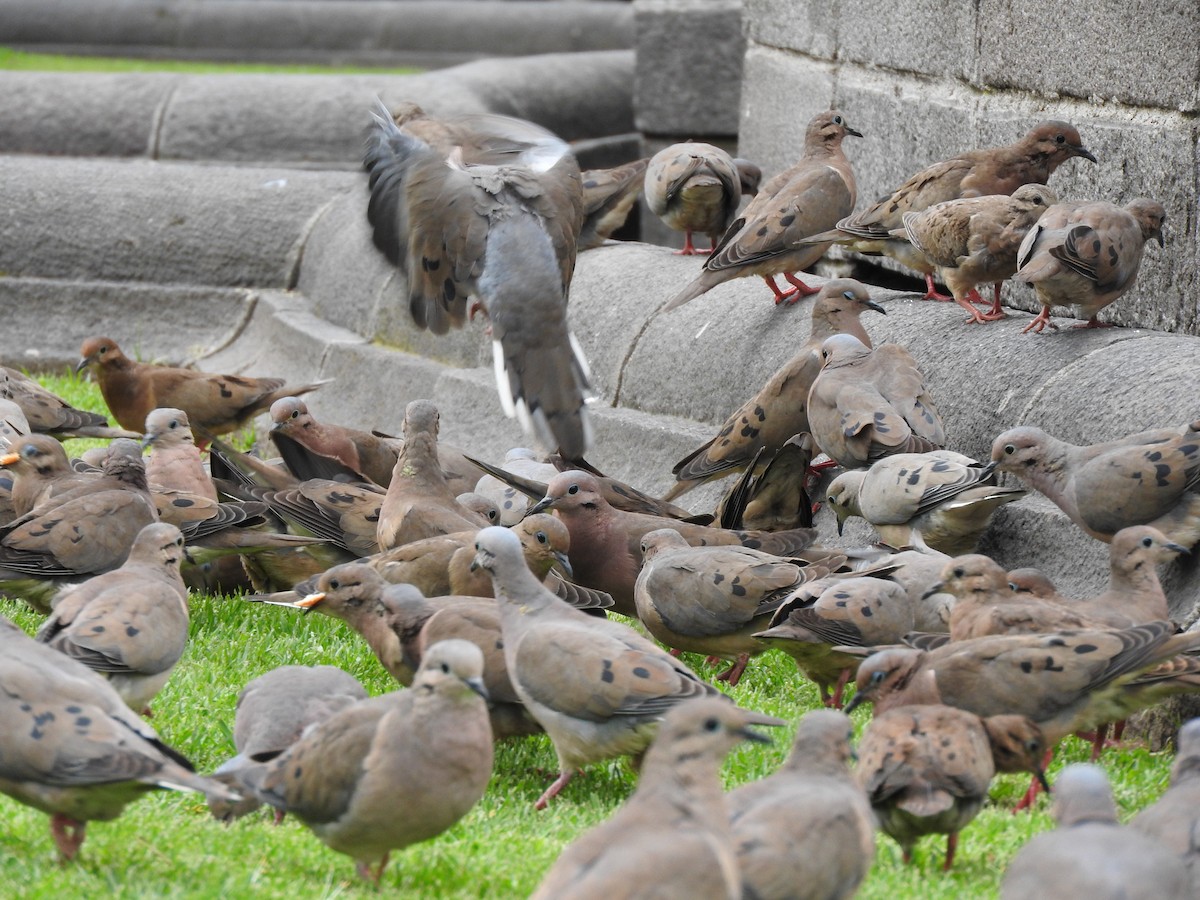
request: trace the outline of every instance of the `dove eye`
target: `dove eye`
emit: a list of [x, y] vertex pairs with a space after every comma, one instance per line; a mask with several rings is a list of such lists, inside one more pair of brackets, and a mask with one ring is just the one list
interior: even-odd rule
[[1143, 538], [1141, 542], [1143, 546], [1148, 548], [1152, 546], [1153, 541], [1151, 537], [1147, 536], [1148, 537]]
[[441, 671], [445, 674], [449, 674], [450, 670], [448, 663], [443, 662], [440, 666]]
[[1013, 444], [1006, 444], [1003, 449], [1003, 451], [1006, 455], [1010, 455], [1014, 454], [1016, 450], [1016, 446]]
[[299, 412], [298, 410], [293, 410], [293, 411], [290, 416], [290, 417], [294, 419], [298, 418]]
[[1065, 143], [1065, 136], [1062, 134], [1058, 134], [1055, 139], [1056, 144], [1061, 144]]
[[548, 538], [545, 532], [540, 531], [535, 534], [536, 541], [542, 544], [548, 544]]
[[341, 584], [336, 578], [330, 582], [330, 589], [336, 590], [340, 588]]
[[705, 731], [712, 732], [717, 732], [720, 728], [720, 723], [718, 719], [711, 717], [706, 719], [703, 725]]
[[884, 680], [885, 674], [883, 671], [877, 671], [872, 674], [870, 680], [871, 684], [880, 684]]
[[568, 494], [573, 495], [577, 494], [579, 491], [579, 486], [576, 484], [572, 484], [568, 489]]
[[834, 116], [832, 120], [834, 124], [839, 125], [843, 125], [843, 120], [841, 116]]
[[107, 346], [102, 346], [99, 350], [99, 354], [101, 355], [105, 354], [108, 350]]
[[953, 575], [957, 578], [961, 578], [965, 576], [965, 570], [961, 567], [956, 567], [953, 571]]
[[843, 293], [844, 298], [851, 300], [855, 299], [854, 293], [848, 290]]

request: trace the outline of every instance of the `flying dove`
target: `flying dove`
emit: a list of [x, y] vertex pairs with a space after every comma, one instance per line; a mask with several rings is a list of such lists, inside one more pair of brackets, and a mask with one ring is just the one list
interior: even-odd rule
[[778, 556], [791, 556], [810, 546], [815, 538], [815, 530], [803, 528], [775, 533], [718, 529], [654, 515], [617, 510], [606, 501], [596, 478], [589, 473], [570, 469], [558, 475], [548, 484], [546, 496], [531, 508], [531, 514], [553, 509], [570, 531], [570, 559], [574, 577], [580, 584], [606, 592], [613, 597], [615, 612], [636, 616], [634, 586], [641, 567], [640, 543], [645, 534], [656, 529], [669, 528], [680, 533], [692, 545], [743, 545]]
[[986, 529], [995, 510], [1026, 495], [1025, 490], [996, 486], [992, 465], [985, 466], [970, 458], [949, 450], [936, 450], [926, 453], [890, 455], [878, 460], [868, 469], [851, 470], [838, 475], [829, 486], [826, 500], [836, 515], [839, 535], [846, 519], [852, 516], [862, 517], [875, 528], [883, 542], [894, 547], [928, 547], [952, 555], [972, 552]]
[[440, 335], [465, 323], [469, 295], [486, 313], [490, 323], [500, 405], [549, 449], [559, 448], [569, 457], [584, 456], [593, 441], [584, 398], [588, 388], [588, 368], [567, 325], [567, 299], [584, 212], [579, 168], [566, 143], [530, 122], [493, 115], [462, 116], [440, 122], [424, 116], [422, 121], [441, 127], [445, 140], [430, 144], [428, 130], [417, 135], [407, 122], [398, 129], [385, 108], [376, 113], [365, 159], [371, 192], [367, 213], [376, 247], [407, 274], [410, 311], [417, 326]]
[[582, 835], [564, 850], [534, 893], [531, 900], [569, 897], [582, 900], [623, 897], [673, 896], [717, 900], [736, 900], [743, 895], [720, 778], [720, 766], [725, 756], [742, 740], [769, 741], [748, 726], [783, 724], [778, 720], [714, 699], [692, 699], [667, 711], [657, 738], [646, 752], [637, 788], [626, 803], [606, 821]]
[[1189, 549], [1200, 540], [1200, 494], [1195, 490], [1200, 479], [1200, 422], [1176, 430], [1162, 429], [1142, 432], [1104, 443], [1077, 446], [1058, 439], [1035, 427], [1025, 426], [1006, 431], [994, 440], [990, 457], [1000, 471], [1011, 472], [1055, 503], [1068, 517], [1092, 537], [1108, 543], [1121, 528], [1142, 524], [1152, 525], [1170, 541]]
[[[741, 180], [733, 159], [723, 150], [710, 144], [698, 142], [686, 142], [670, 145], [651, 157], [645, 176], [645, 197], [649, 209], [673, 230], [685, 232], [685, 243], [678, 255], [693, 255], [710, 252], [735, 217], [741, 198]], [[708, 235], [711, 247], [702, 249], [694, 247], [692, 237], [697, 232]]]
[[1104, 327], [1096, 318], [1098, 312], [1124, 295], [1132, 286], [1138, 271], [1146, 242], [1153, 239], [1164, 247], [1165, 208], [1156, 201], [1139, 198], [1122, 207], [1103, 201], [1088, 203], [1060, 203], [1048, 209], [1026, 236], [1019, 248], [1017, 280], [1033, 285], [1043, 309], [1023, 331], [1040, 333], [1046, 325], [1057, 328], [1049, 319], [1052, 306], [1076, 306], [1088, 320], [1074, 328]]
[[746, 468], [761, 450], [770, 458], [795, 434], [810, 431], [807, 408], [809, 391], [821, 368], [821, 346], [826, 339], [840, 333], [852, 334], [868, 347], [873, 346], [860, 321], [861, 312], [868, 309], [887, 315], [885, 309], [871, 298], [865, 285], [852, 279], [835, 279], [823, 285], [814, 303], [809, 336], [798, 352], [773, 375], [758, 393], [729, 416], [715, 437], [679, 461], [673, 468], [677, 483], [665, 497], [671, 500], [698, 485]]
[[106, 404], [122, 427], [139, 432], [153, 409], [165, 407], [181, 409], [187, 413], [199, 439], [235, 431], [257, 414], [267, 410], [278, 397], [307, 393], [327, 382], [316, 382], [300, 385], [286, 385], [282, 379], [210, 374], [192, 370], [146, 364], [129, 359], [110, 337], [92, 337], [83, 342], [76, 370], [91, 367]]
[[15, 403], [23, 414], [28, 427], [22, 431], [26, 434], [33, 432], [46, 434], [60, 438], [74, 437], [89, 438], [137, 438], [141, 432], [108, 427], [108, 421], [104, 416], [75, 408], [28, 376], [12, 368], [0, 366], [0, 398]]
[[784, 764], [768, 777], [741, 786], [727, 795], [735, 848], [743, 884], [743, 897], [774, 900], [804, 897], [849, 900], [865, 876], [875, 856], [875, 819], [862, 789], [856, 783], [849, 766], [854, 754], [851, 744], [853, 725], [843, 713], [827, 710], [807, 712], [799, 723], [792, 749]]
[[355, 859], [358, 875], [378, 885], [391, 851], [437, 836], [467, 814], [482, 796], [492, 773], [493, 751], [482, 682], [483, 658], [478, 648], [467, 641], [445, 641], [429, 649], [410, 689], [358, 702], [316, 725], [265, 768], [253, 786], [261, 800], [300, 819], [328, 846]]
[[640, 541], [643, 563], [634, 588], [638, 617], [653, 637], [673, 648], [734, 660], [734, 666], [717, 678], [735, 687], [750, 658], [768, 648], [752, 635], [764, 628], [780, 605], [801, 585], [830, 573], [828, 567], [802, 565], [742, 546], [690, 546], [684, 536], [669, 528], [648, 532]]
[[[1051, 190], [1040, 184], [1028, 184], [1009, 195], [993, 195], [944, 201], [919, 212], [904, 212], [901, 235], [937, 267], [955, 302], [968, 312], [967, 323], [982, 323], [1005, 317], [1000, 305], [1000, 283], [1017, 272], [1017, 252], [1030, 229], [1058, 199]], [[995, 284], [995, 300], [988, 312], [977, 310], [971, 301], [978, 298], [977, 286], [986, 283]]]
[[219, 767], [214, 776], [244, 794], [239, 802], [213, 801], [208, 805], [214, 817], [226, 821], [249, 814], [262, 805], [241, 782], [241, 774], [248, 768], [264, 765], [277, 757], [300, 738], [306, 728], [327, 719], [344, 708], [367, 698], [367, 692], [355, 678], [337, 667], [326, 665], [309, 666], [285, 665], [271, 670], [247, 683], [238, 696], [233, 731], [233, 741], [237, 754]]
[[152, 728], [132, 713], [109, 684], [78, 662], [33, 640], [8, 620], [0, 616], [0, 730], [0, 792], [51, 815], [51, 833], [62, 859], [73, 860], [82, 845], [88, 820], [109, 821], [119, 816], [127, 804], [146, 792], [158, 789], [202, 792], [211, 799], [235, 800], [238, 796], [215, 781], [199, 777], [181, 754], [164, 744]]
[[877, 715], [868, 723], [859, 744], [858, 777], [883, 830], [901, 845], [904, 862], [911, 862], [913, 846], [921, 836], [933, 833], [947, 833], [947, 847], [943, 870], [948, 871], [953, 863], [959, 832], [977, 816], [987, 796], [989, 784], [996, 772], [1031, 772], [1045, 784], [1042, 762], [1046, 748], [1040, 728], [1029, 719], [1018, 715], [998, 715], [985, 718], [946, 705], [905, 705]]
[[1154, 839], [1161, 845], [1184, 861], [1191, 877], [1193, 897], [1200, 888], [1200, 719], [1192, 719], [1181, 727], [1178, 734], [1176, 756], [1171, 771], [1170, 786], [1158, 800], [1146, 807], [1129, 822], [1131, 828]]
[[1047, 120], [1037, 124], [1023, 138], [1011, 145], [970, 151], [932, 165], [914, 174], [898, 188], [866, 209], [839, 221], [834, 229], [808, 238], [814, 242], [835, 242], [861, 253], [889, 256], [926, 276], [926, 299], [947, 299], [935, 292], [932, 275], [936, 267], [905, 240], [896, 239], [893, 232], [903, 227], [903, 214], [910, 212], [919, 212], [944, 201], [1000, 194], [1011, 194], [1025, 184], [1045, 184], [1060, 164], [1076, 156], [1095, 162], [1095, 157], [1083, 147], [1078, 131], [1065, 121]]
[[872, 349], [851, 334], [839, 334], [826, 339], [821, 347], [822, 367], [809, 392], [808, 414], [811, 433], [821, 450], [845, 468], [864, 467], [889, 454], [936, 451], [945, 444], [945, 434], [940, 416], [927, 392], [923, 376], [909, 352], [897, 344], [888, 344]]
[[642, 191], [649, 158], [643, 158], [613, 168], [583, 171], [581, 175], [583, 198], [583, 219], [578, 240], [578, 248], [580, 252], [600, 246], [624, 225]]
[[151, 449], [146, 465], [147, 480], [153, 486], [189, 492], [215, 501], [219, 499], [211, 478], [205, 469], [191, 429], [190, 420], [183, 410], [171, 408], [154, 409], [146, 418], [142, 445]]
[[187, 593], [179, 571], [183, 555], [183, 536], [175, 526], [160, 522], [144, 527], [133, 543], [127, 560], [117, 569], [97, 576], [58, 594], [52, 614], [39, 631], [36, 638], [106, 677], [132, 710], [143, 711], [166, 682], [186, 647], [189, 624]]
[[[662, 308], [664, 312], [685, 304], [725, 281], [755, 275], [763, 277], [778, 303], [795, 303], [801, 296], [817, 293], [794, 274], [808, 268], [824, 254], [829, 244], [803, 244], [803, 239], [827, 229], [852, 210], [856, 201], [856, 182], [849, 162], [841, 146], [845, 136], [863, 136], [848, 125], [840, 112], [831, 110], [817, 114], [807, 125], [802, 156], [798, 163], [767, 181], [716, 244], [700, 275]], [[773, 279], [781, 274], [793, 287], [781, 292]]]
[[476, 537], [476, 564], [492, 576], [499, 605], [505, 658], [516, 691], [531, 714], [548, 732], [559, 759], [559, 777], [535, 803], [539, 810], [563, 789], [580, 766], [605, 759], [641, 753], [651, 741], [662, 713], [684, 700], [719, 693], [679, 661], [631, 628], [614, 620], [590, 617], [573, 609], [543, 587], [525, 565], [518, 538], [507, 529], [489, 526]]
[[1193, 897], [1187, 870], [1181, 860], [1154, 840], [1118, 823], [1116, 806], [1105, 772], [1094, 765], [1074, 764], [1065, 768], [1055, 782], [1053, 813], [1058, 828], [1035, 836], [1011, 860], [1000, 887], [1000, 900], [1025, 900], [1032, 897], [1052, 897], [1067, 900], [1179, 900]]

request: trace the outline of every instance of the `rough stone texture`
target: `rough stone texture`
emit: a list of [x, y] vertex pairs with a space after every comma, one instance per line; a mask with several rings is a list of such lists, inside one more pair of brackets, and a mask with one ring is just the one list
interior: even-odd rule
[[705, 135], [737, 135], [743, 50], [741, 0], [634, 0], [637, 52], [637, 69], [634, 98], [637, 128], [644, 133], [659, 135], [685, 134], [690, 138], [701, 139]]

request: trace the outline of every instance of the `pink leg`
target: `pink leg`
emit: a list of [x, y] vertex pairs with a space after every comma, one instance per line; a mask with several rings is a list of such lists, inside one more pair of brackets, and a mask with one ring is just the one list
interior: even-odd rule
[[943, 866], [943, 871], [948, 871], [952, 868], [953, 861], [957, 847], [958, 839], [958, 832], [953, 832], [947, 836], [947, 847], [946, 854]]
[[965, 321], [969, 324], [980, 324], [1006, 317], [1004, 312], [995, 313], [991, 311], [981, 311], [975, 307], [971, 301], [973, 297], [978, 302], [983, 302], [977, 291], [973, 290], [963, 298], [954, 298], [954, 301], [970, 314]]
[[[1014, 807], [1013, 814], [1031, 808], [1035, 802], [1042, 789], [1040, 781], [1036, 777], [1032, 779], [1031, 784], [1021, 801]], [[1042, 771], [1046, 771], [1053, 759], [1053, 748], [1047, 750], [1043, 760]]]
[[736, 662], [726, 671], [717, 676], [716, 680], [721, 681], [725, 681], [732, 687], [737, 685], [748, 664], [749, 658], [749, 653], [743, 653], [738, 655]]
[[673, 648], [668, 651], [671, 656], [677, 658], [681, 656], [682, 652], [679, 648]]
[[685, 231], [685, 242], [683, 248], [674, 252], [675, 255], [691, 256], [692, 255], [706, 255], [711, 253], [712, 248], [705, 249], [694, 246], [691, 231]]
[[932, 274], [925, 274], [926, 288], [926, 292], [921, 299], [926, 300], [932, 300], [946, 302], [952, 301], [954, 297], [937, 292]]
[[561, 771], [559, 776], [539, 798], [535, 804], [535, 810], [541, 810], [545, 809], [549, 801], [555, 797], [573, 778], [575, 773], [572, 771]]
[[277, 808], [273, 809], [273, 824], [278, 827], [284, 821], [286, 814], [284, 810]]
[[785, 301], [797, 294], [797, 290], [781, 291], [778, 287], [773, 276], [762, 276], [767, 285], [771, 290], [774, 295], [776, 306]]
[[1049, 321], [1050, 315], [1050, 307], [1043, 307], [1042, 311], [1022, 330], [1022, 335], [1031, 331], [1040, 334], [1048, 324], [1052, 329], [1057, 330], [1058, 326]]
[[386, 852], [374, 872], [368, 863], [361, 861], [356, 862], [356, 872], [362, 879], [373, 883], [378, 890], [381, 880], [382, 874], [388, 862], [390, 854]]
[[796, 294], [794, 298], [791, 302], [796, 302], [801, 296], [810, 296], [819, 293], [820, 289], [809, 286], [792, 273], [786, 273], [783, 277], [794, 286]]
[[51, 818], [51, 833], [63, 863], [69, 862], [75, 858], [85, 838], [86, 822], [80, 822], [62, 814], [54, 814]]
[[847, 668], [842, 670], [839, 676], [831, 702], [830, 707], [836, 709], [841, 710], [843, 707], [843, 696], [844, 690], [850, 678], [851, 673], [851, 669]]

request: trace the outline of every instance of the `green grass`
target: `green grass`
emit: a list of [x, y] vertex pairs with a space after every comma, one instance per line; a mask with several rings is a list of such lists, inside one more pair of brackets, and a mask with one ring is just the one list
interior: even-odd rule
[[[59, 867], [45, 816], [0, 796], [0, 884], [6, 897], [110, 896], [115, 897], [370, 897], [376, 893], [355, 878], [352, 860], [326, 848], [294, 819], [275, 828], [265, 812], [225, 827], [210, 819], [199, 797], [161, 792], [132, 804], [118, 821], [92, 824], [78, 862]], [[383, 891], [409, 897], [510, 898], [529, 894], [564, 846], [585, 829], [605, 819], [630, 794], [636, 779], [621, 762], [598, 765], [574, 780], [544, 813], [532, 809], [556, 760], [544, 736], [499, 746], [493, 779], [485, 798], [463, 821], [437, 839], [394, 854], [383, 879]], [[238, 597], [192, 596], [192, 635], [186, 655], [155, 704], [154, 727], [207, 772], [233, 753], [231, 734], [236, 694], [246, 681], [276, 666], [291, 663], [334, 663], [353, 673], [373, 695], [393, 689], [394, 684], [356, 635], [332, 619], [246, 603]], [[931, 836], [918, 845], [914, 865], [902, 866], [898, 846], [880, 834], [876, 862], [859, 895], [864, 898], [994, 898], [1006, 864], [1025, 841], [1051, 825], [1044, 798], [1033, 815], [1010, 813], [1029, 781], [1025, 777], [1002, 776], [993, 783], [992, 802], [962, 834], [954, 871], [940, 872], [945, 841]], [[801, 678], [788, 658], [769, 654], [754, 661], [732, 694], [740, 704], [793, 722], [818, 704], [816, 689]], [[1157, 797], [1166, 786], [1171, 756], [1126, 748], [1103, 757], [1124, 818]], [[723, 770], [729, 787], [767, 774], [787, 754], [792, 727], [780, 729], [772, 746], [746, 745], [732, 755]], [[1065, 740], [1050, 773], [1051, 781], [1065, 763], [1087, 759], [1089, 747], [1075, 738]], [[41, 618], [18, 604], [0, 600], [0, 611], [32, 633]], [[65, 389], [74, 404], [94, 408], [87, 382], [53, 381], [52, 389]], [[718, 672], [689, 654], [685, 659], [707, 678]], [[865, 709], [854, 716], [860, 730], [870, 715]]]
[[168, 72], [184, 74], [348, 74], [376, 73], [411, 74], [422, 70], [408, 67], [373, 67], [349, 66], [293, 65], [269, 63], [231, 63], [190, 60], [174, 60], [39, 54], [0, 47], [0, 70], [83, 72]]

